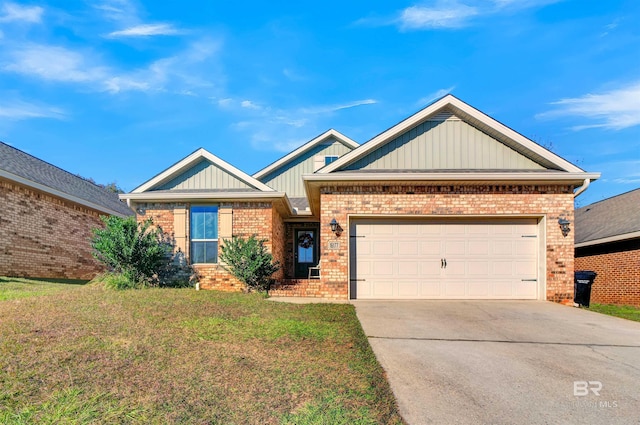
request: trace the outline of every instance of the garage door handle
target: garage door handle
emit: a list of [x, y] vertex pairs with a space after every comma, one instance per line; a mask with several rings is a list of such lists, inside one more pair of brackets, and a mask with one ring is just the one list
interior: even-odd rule
[[521, 281], [526, 282], [537, 282], [537, 279], [521, 279]]
[[441, 268], [445, 268], [447, 267], [447, 263], [446, 259], [441, 259]]

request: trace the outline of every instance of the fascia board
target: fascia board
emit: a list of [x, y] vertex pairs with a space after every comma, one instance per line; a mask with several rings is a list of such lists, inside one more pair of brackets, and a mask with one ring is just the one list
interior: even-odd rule
[[24, 178], [2, 170], [0, 170], [0, 177], [37, 190], [44, 193], [66, 200], [106, 214], [121, 217], [125, 217], [125, 215], [116, 211], [75, 196]]
[[323, 142], [330, 137], [333, 137], [346, 146], [355, 149], [361, 145], [337, 131], [333, 129], [330, 129], [281, 158], [268, 166], [257, 172], [252, 176], [256, 179], [260, 179], [271, 173], [282, 166], [285, 165], [314, 147]]
[[589, 241], [587, 241], [575, 244], [575, 248], [579, 248], [586, 247], [603, 244], [607, 243], [616, 242], [638, 238], [640, 238], [640, 231], [628, 233]]
[[586, 179], [595, 180], [600, 177], [600, 173], [570, 172], [512, 173], [506, 172], [446, 173], [355, 173], [336, 174], [308, 174], [302, 176], [303, 180], [311, 182], [352, 181], [432, 181], [436, 182], [441, 181], [476, 181], [480, 182], [485, 181], [517, 181], [532, 182], [536, 181], [547, 182], [552, 182], [556, 181], [561, 182], [573, 181], [582, 183]]
[[202, 148], [191, 154], [132, 191], [131, 193], [141, 193], [146, 191], [165, 181], [168, 181], [193, 164], [203, 158], [208, 160], [229, 173], [253, 187], [260, 190], [273, 192], [274, 190], [245, 173]]

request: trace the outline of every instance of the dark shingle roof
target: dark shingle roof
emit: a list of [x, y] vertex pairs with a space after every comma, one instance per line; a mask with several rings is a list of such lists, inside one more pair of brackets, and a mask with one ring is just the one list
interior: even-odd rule
[[86, 180], [4, 143], [0, 142], [0, 170], [32, 182], [80, 199], [88, 203], [84, 205], [93, 204], [105, 210], [114, 212], [124, 216], [134, 215], [133, 211], [120, 201], [117, 195]]
[[309, 203], [307, 198], [305, 197], [293, 197], [289, 199], [292, 206], [293, 207], [298, 209], [299, 210], [304, 210], [308, 208], [309, 207]]
[[575, 243], [577, 244], [626, 234], [640, 231], [640, 188], [632, 191], [606, 199], [578, 209], [575, 212]]

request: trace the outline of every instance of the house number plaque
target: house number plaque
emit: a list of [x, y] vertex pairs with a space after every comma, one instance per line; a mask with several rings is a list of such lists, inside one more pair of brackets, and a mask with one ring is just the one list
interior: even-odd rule
[[328, 245], [328, 248], [331, 249], [339, 249], [340, 247], [340, 242], [336, 241], [330, 241]]

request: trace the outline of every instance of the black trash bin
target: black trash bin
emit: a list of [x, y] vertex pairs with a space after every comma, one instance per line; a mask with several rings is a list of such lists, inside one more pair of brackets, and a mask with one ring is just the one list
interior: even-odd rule
[[574, 274], [574, 303], [578, 304], [582, 306], [589, 307], [590, 303], [591, 287], [598, 273], [591, 271], [576, 271]]

